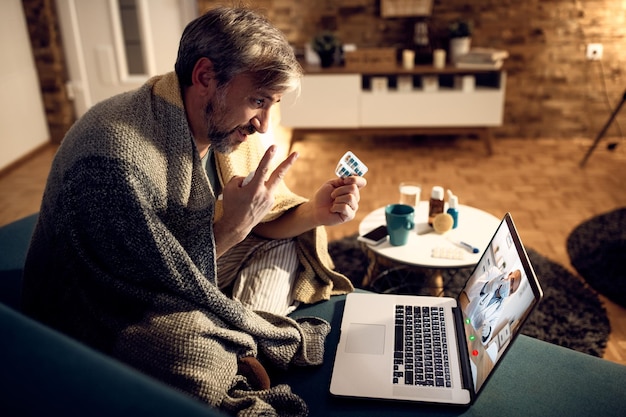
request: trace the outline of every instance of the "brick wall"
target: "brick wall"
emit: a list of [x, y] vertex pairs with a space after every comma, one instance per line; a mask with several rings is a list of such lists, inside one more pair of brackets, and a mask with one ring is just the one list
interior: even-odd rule
[[[500, 137], [594, 137], [606, 121], [626, 90], [626, 3], [621, 0], [471, 0], [434, 0], [432, 14], [429, 20], [434, 44], [447, 46], [446, 32], [449, 23], [458, 18], [471, 19], [474, 23], [473, 45], [507, 49], [511, 55], [504, 65], [508, 74], [504, 126], [493, 133]], [[302, 46], [320, 29], [333, 29], [344, 43], [356, 43], [358, 47], [378, 46], [400, 46], [410, 42], [414, 18], [384, 19], [380, 17], [380, 0], [260, 0], [247, 2], [265, 11], [269, 18], [286, 33], [290, 41], [297, 46]], [[586, 61], [585, 52], [587, 43], [603, 43], [605, 56], [602, 61]], [[200, 9], [204, 10], [222, 2], [211, 0], [199, 0]], [[616, 118], [626, 130], [626, 108]], [[619, 135], [618, 124], [614, 122], [607, 135]]]
[[[511, 55], [504, 65], [508, 73], [504, 125], [493, 133], [499, 137], [585, 137], [594, 138], [626, 91], [626, 2], [619, 0], [434, 0], [430, 26], [434, 44], [446, 45], [445, 31], [449, 22], [460, 17], [473, 20], [475, 27], [472, 44], [507, 49]], [[359, 47], [378, 46], [400, 46], [410, 42], [414, 20], [410, 18], [384, 19], [380, 17], [380, 0], [248, 0], [248, 4], [263, 11], [282, 30], [296, 47], [301, 47], [320, 29], [335, 30], [344, 43], [356, 43]], [[39, 74], [52, 138], [58, 142], [73, 120], [73, 110], [63, 87], [67, 78], [53, 0], [23, 0]], [[586, 61], [585, 56], [586, 43], [604, 44], [603, 61]], [[622, 110], [606, 135], [618, 137], [620, 124], [626, 129], [626, 110]], [[201, 11], [218, 4], [231, 2], [211, 0], [197, 0]]]
[[24, 10], [41, 88], [48, 125], [52, 142], [59, 143], [75, 119], [72, 105], [66, 93], [65, 86], [67, 75], [60, 35], [55, 5], [53, 0], [22, 0]]

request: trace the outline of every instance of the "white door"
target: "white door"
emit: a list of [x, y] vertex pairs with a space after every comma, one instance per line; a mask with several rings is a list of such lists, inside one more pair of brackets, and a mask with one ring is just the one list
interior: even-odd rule
[[67, 88], [74, 101], [76, 114], [79, 118], [93, 105], [113, 95], [139, 87], [151, 76], [173, 71], [180, 37], [187, 23], [197, 16], [197, 0], [57, 0], [57, 7], [70, 80]]

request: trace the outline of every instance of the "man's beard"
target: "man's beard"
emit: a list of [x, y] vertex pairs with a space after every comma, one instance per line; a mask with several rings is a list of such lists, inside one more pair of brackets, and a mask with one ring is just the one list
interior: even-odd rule
[[205, 113], [205, 118], [207, 125], [207, 137], [211, 143], [211, 147], [216, 152], [226, 154], [232, 152], [239, 146], [240, 142], [234, 140], [230, 140], [231, 136], [239, 129], [245, 134], [250, 135], [256, 132], [255, 127], [250, 124], [242, 126], [238, 126], [228, 131], [222, 128], [227, 112], [224, 105], [223, 96], [218, 92], [210, 102], [206, 104]]

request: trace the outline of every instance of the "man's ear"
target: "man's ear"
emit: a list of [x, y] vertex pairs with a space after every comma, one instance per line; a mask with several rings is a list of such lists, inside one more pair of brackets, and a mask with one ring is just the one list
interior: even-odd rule
[[203, 57], [198, 60], [195, 65], [193, 70], [191, 79], [194, 86], [207, 93], [212, 94], [216, 86], [217, 82], [214, 71], [212, 62], [207, 58]]

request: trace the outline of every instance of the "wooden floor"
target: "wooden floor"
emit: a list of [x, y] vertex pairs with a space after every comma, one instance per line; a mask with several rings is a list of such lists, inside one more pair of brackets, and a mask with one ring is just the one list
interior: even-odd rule
[[[606, 149], [606, 140], [594, 151], [585, 168], [580, 168], [579, 163], [591, 144], [590, 139], [505, 139], [495, 140], [493, 156], [487, 156], [483, 143], [471, 138], [433, 137], [380, 137], [337, 135], [310, 135], [292, 145], [292, 149], [299, 152], [300, 157], [284, 180], [298, 194], [309, 196], [326, 180], [332, 177], [337, 160], [346, 150], [352, 150], [369, 166], [368, 185], [362, 192], [360, 210], [355, 220], [345, 225], [328, 228], [329, 238], [335, 239], [357, 232], [359, 222], [368, 212], [398, 199], [397, 184], [404, 179], [421, 182], [424, 192], [422, 200], [434, 184], [449, 188], [459, 197], [460, 203], [478, 207], [500, 218], [507, 211], [511, 212], [525, 244], [574, 272], [569, 262], [565, 244], [568, 235], [578, 224], [591, 217], [626, 205], [626, 143], [621, 143], [613, 152]], [[51, 146], [41, 150], [23, 163], [0, 176], [0, 226], [37, 211], [55, 147]], [[612, 330], [604, 358], [626, 365], [626, 309], [601, 298], [608, 312]]]

